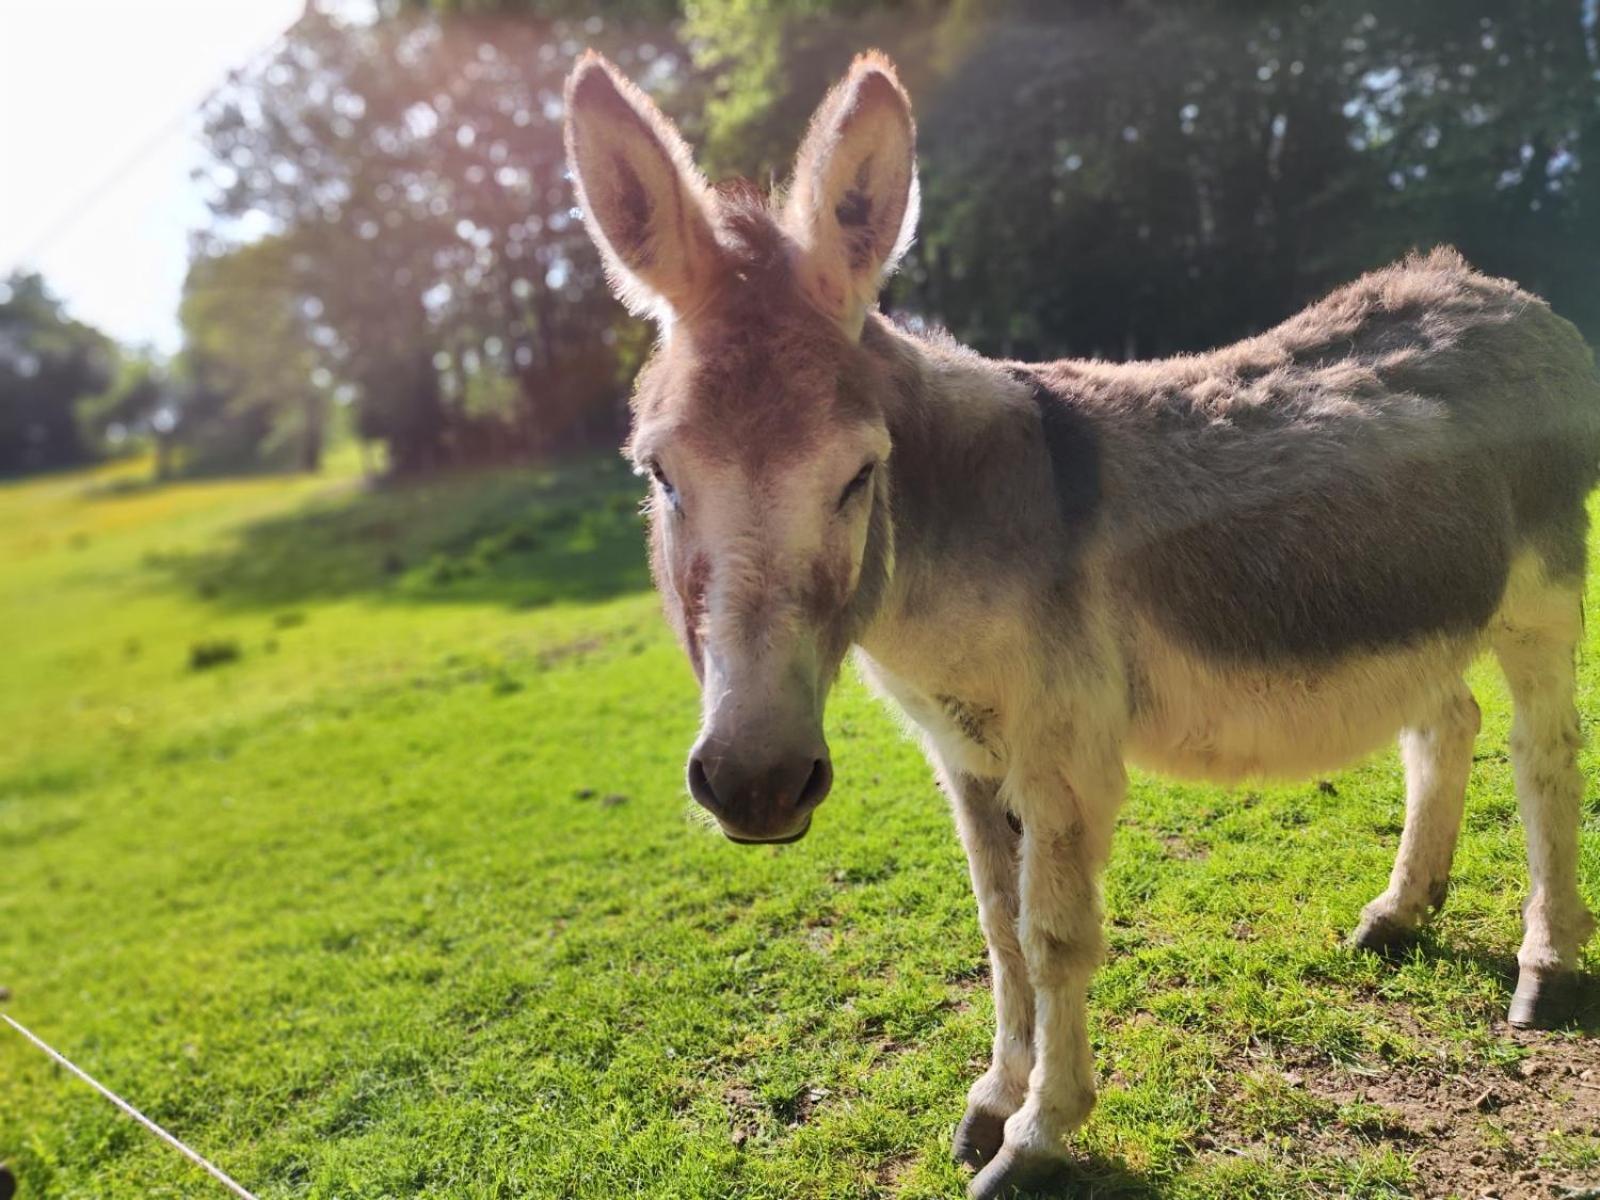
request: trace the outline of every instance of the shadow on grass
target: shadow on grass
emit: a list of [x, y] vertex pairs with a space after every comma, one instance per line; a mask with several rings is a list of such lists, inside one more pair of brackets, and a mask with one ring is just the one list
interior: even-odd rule
[[186, 471], [163, 475], [153, 469], [92, 478], [81, 490], [82, 497], [89, 501], [112, 500], [158, 493], [172, 487], [184, 485], [226, 484], [250, 480], [292, 480], [304, 477], [303, 473], [280, 466], [267, 464], [251, 464], [224, 468]]
[[1169, 1193], [1147, 1177], [1133, 1171], [1122, 1160], [1092, 1154], [1077, 1156], [1046, 1189], [1025, 1195], [1035, 1195], [1041, 1198], [1094, 1197], [1109, 1200], [1160, 1200]]
[[[1504, 1006], [1508, 1008], [1518, 981], [1519, 966], [1514, 954], [1440, 940], [1433, 930], [1425, 928], [1399, 954], [1413, 954], [1427, 961], [1469, 967], [1496, 980], [1504, 990]], [[1580, 980], [1578, 1007], [1572, 1018], [1557, 1030], [1579, 1033], [1587, 1037], [1600, 1037], [1600, 977], [1585, 973]]]
[[1069, 1198], [1094, 1197], [1098, 1200], [1161, 1200], [1170, 1193], [1154, 1181], [1130, 1169], [1124, 1161], [1097, 1154], [1078, 1153], [1046, 1177], [1037, 1178], [1025, 1187], [1005, 1193], [1014, 1200], [1065, 1200]]
[[316, 498], [293, 512], [244, 525], [231, 542], [201, 550], [155, 552], [146, 556], [145, 565], [221, 607], [282, 608], [305, 602], [363, 596], [404, 603], [489, 603], [524, 609], [560, 602], [592, 602], [650, 587], [639, 504], [642, 488], [618, 459], [587, 458], [571, 464], [463, 473], [366, 487]]

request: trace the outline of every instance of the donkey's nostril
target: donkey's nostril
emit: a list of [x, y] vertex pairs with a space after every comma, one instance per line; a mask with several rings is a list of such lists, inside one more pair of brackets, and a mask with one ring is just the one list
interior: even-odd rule
[[688, 788], [694, 800], [715, 817], [731, 838], [748, 841], [792, 840], [803, 834], [811, 813], [825, 798], [832, 784], [832, 768], [825, 748], [818, 757], [814, 752], [770, 758], [765, 755], [749, 761], [711, 742], [708, 748], [698, 745], [691, 751], [686, 770]]
[[831, 787], [832, 775], [831, 764], [827, 756], [814, 760], [810, 774], [801, 790], [797, 799], [796, 808], [803, 811], [813, 808], [825, 799]]
[[688, 769], [688, 784], [691, 794], [696, 801], [714, 814], [722, 814], [723, 806], [716, 795], [701, 759], [697, 755], [690, 758]]

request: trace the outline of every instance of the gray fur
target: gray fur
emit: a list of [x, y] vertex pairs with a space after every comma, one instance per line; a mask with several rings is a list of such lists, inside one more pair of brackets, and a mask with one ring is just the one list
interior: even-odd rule
[[[1045, 625], [1066, 623], [1082, 558], [1093, 554], [1112, 574], [1122, 595], [1198, 654], [1242, 664], [1334, 661], [1354, 651], [1378, 651], [1437, 634], [1482, 630], [1499, 603], [1514, 554], [1532, 548], [1557, 575], [1581, 572], [1586, 499], [1600, 469], [1600, 385], [1590, 353], [1572, 326], [1514, 285], [1475, 274], [1453, 251], [1439, 251], [1363, 278], [1259, 338], [1204, 355], [1129, 364], [1063, 361], [1034, 367], [989, 366], [997, 394], [1013, 379], [1050, 393], [1032, 393], [1037, 412], [1012, 404], [965, 416], [943, 445], [926, 412], [906, 404], [890, 425], [912, 453], [895, 455], [895, 483], [930, 558], [969, 551], [992, 570], [1035, 577]], [[899, 379], [902, 396], [930, 387], [916, 360], [942, 347], [907, 347], [906, 335], [882, 323], [865, 344]], [[917, 539], [902, 529], [897, 538], [903, 569], [915, 569]], [[1068, 610], [1050, 616], [1053, 599], [1069, 601]]]

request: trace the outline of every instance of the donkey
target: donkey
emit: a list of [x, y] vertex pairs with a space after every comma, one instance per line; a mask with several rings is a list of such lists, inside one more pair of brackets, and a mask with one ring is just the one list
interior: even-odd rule
[[913, 115], [890, 61], [860, 56], [816, 111], [780, 199], [739, 183], [709, 186], [671, 122], [601, 56], [586, 54], [566, 83], [566, 148], [584, 218], [620, 299], [659, 322], [659, 342], [637, 381], [628, 454], [651, 483], [650, 546], [656, 583], [703, 691], [703, 728], [687, 762], [687, 788], [734, 842], [780, 844], [802, 838], [833, 781], [822, 708], [845, 653], [914, 723], [955, 813], [989, 950], [997, 1022], [991, 1064], [971, 1088], [953, 1153], [977, 1170], [969, 1195], [990, 1198], [1053, 1173], [1095, 1100], [1085, 996], [1103, 947], [1099, 885], [1130, 762], [1193, 778], [1302, 777], [1348, 764], [1398, 734], [1406, 775], [1406, 821], [1389, 886], [1363, 910], [1353, 944], [1375, 952], [1405, 944], [1444, 903], [1480, 714], [1462, 674], [1481, 650], [1497, 655], [1515, 702], [1511, 752], [1532, 880], [1510, 1023], [1541, 1028], [1567, 1020], [1579, 994], [1579, 952], [1596, 926], [1579, 893], [1580, 738], [1573, 677], [1586, 557], [1586, 499], [1600, 474], [1600, 376], [1579, 333], [1537, 298], [1441, 249], [1365, 276], [1264, 334], [1210, 353], [1152, 362], [1000, 362], [897, 327], [874, 310], [881, 282], [912, 240], [918, 206]]

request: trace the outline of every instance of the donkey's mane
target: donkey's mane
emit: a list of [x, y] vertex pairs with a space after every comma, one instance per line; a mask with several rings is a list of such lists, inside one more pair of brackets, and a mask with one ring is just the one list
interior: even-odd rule
[[773, 210], [769, 193], [748, 179], [734, 178], [717, 183], [713, 189], [717, 209], [716, 220], [720, 235], [719, 242], [730, 270], [742, 279], [767, 283], [776, 282], [790, 274], [788, 247], [790, 243]]

